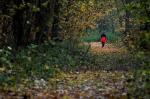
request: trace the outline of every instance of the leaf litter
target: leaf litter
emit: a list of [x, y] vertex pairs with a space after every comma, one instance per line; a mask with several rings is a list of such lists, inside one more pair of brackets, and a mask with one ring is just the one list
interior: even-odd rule
[[[22, 92], [18, 92], [8, 91], [7, 92], [1, 91], [0, 94], [0, 99], [127, 99], [128, 97], [128, 89], [126, 86], [127, 80], [126, 80], [130, 75], [130, 78], [133, 74], [132, 71], [114, 70], [104, 70], [98, 69], [100, 70], [94, 70], [75, 71], [65, 72], [61, 71], [54, 76], [53, 78], [49, 78], [48, 82], [43, 79], [38, 80], [38, 79], [35, 80], [33, 85], [29, 88], [24, 88], [26, 89]], [[105, 59], [98, 61], [104, 63], [105, 66], [105, 61], [107, 63], [108, 57], [111, 58], [110, 56], [111, 54], [115, 56], [116, 53], [121, 53], [118, 51], [125, 51], [121, 49], [105, 47], [104, 49], [100, 48], [99, 43], [92, 43], [92, 48], [89, 50], [95, 54], [101, 54], [101, 56]], [[122, 65], [120, 61], [119, 60], [120, 64], [118, 65]], [[110, 53], [107, 56], [106, 53]], [[109, 63], [113, 65], [117, 64]], [[127, 58], [129, 57], [121, 56]], [[114, 61], [116, 61], [115, 58]], [[106, 64], [106, 65], [110, 65], [108, 64]]]

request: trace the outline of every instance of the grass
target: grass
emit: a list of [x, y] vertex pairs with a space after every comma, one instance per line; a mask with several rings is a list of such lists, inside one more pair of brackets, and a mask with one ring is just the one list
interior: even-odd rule
[[[81, 39], [81, 41], [86, 42], [98, 42], [100, 37], [101, 33], [100, 33], [96, 30], [92, 30], [88, 31], [86, 34], [85, 32], [86, 36]], [[110, 43], [114, 43], [118, 40], [119, 36], [117, 33], [113, 33], [110, 32], [106, 33], [107, 38], [107, 42]]]
[[30, 86], [35, 79], [42, 79], [47, 80], [51, 77], [53, 77], [57, 72], [58, 74], [59, 70], [68, 71], [75, 70], [76, 67], [85, 66], [91, 63], [88, 62], [89, 61], [94, 61], [94, 57], [90, 59], [91, 55], [86, 53], [87, 48], [85, 47], [76, 47], [71, 49], [67, 42], [58, 43], [54, 42], [49, 42], [41, 45], [38, 45], [32, 44], [24, 49], [15, 53], [11, 53], [11, 50], [7, 49], [0, 51], [0, 60], [1, 64], [0, 71], [0, 86], [4, 87], [9, 88], [9, 86], [15, 87], [20, 84]]
[[33, 80], [38, 79], [42, 79], [47, 80], [51, 77], [52, 77], [59, 72], [61, 72], [59, 70], [67, 71], [71, 71], [78, 70], [76, 71], [89, 70], [95, 70], [100, 69], [109, 70], [113, 69], [120, 68], [118, 64], [120, 62], [122, 62], [122, 68], [126, 68], [126, 66], [130, 66], [130, 61], [126, 63], [126, 59], [130, 59], [131, 56], [127, 54], [123, 57], [124, 53], [113, 53], [105, 54], [95, 55], [89, 52], [87, 54], [87, 46], [79, 47], [75, 47], [72, 51], [69, 46], [67, 42], [57, 43], [53, 42], [49, 42], [41, 45], [36, 45], [32, 44], [26, 48], [20, 51], [15, 54], [11, 53], [11, 51], [7, 50], [8, 51], [5, 50], [0, 53], [1, 55], [1, 63], [3, 63], [0, 69], [0, 78], [1, 86], [5, 86], [6, 87], [11, 86], [15, 86], [18, 84], [23, 82], [25, 86], [26, 85], [30, 84]]
[[[140, 72], [134, 79], [132, 75], [126, 76], [123, 75], [129, 73], [128, 71], [138, 67], [140, 63], [136, 61], [138, 60], [134, 56], [127, 51], [112, 52], [106, 53], [101, 52], [97, 54], [92, 54], [92, 52], [87, 52], [87, 46], [75, 47], [72, 51], [69, 46], [67, 42], [58, 43], [52, 42], [48, 42], [41, 45], [35, 45], [33, 44], [22, 50], [14, 55], [10, 50], [4, 50], [0, 51], [0, 59], [1, 63], [0, 72], [0, 92], [2, 88], [4, 90], [18, 91], [22, 93], [26, 89], [30, 89], [35, 88], [35, 81], [41, 83], [43, 78], [50, 86], [55, 88], [60, 85], [64, 84], [64, 87], [70, 88], [74, 88], [75, 85], [81, 85], [80, 89], [84, 88], [82, 87], [88, 88], [92, 85], [97, 86], [94, 88], [103, 88], [105, 85], [107, 91], [108, 81], [111, 87], [113, 83], [109, 81], [115, 81], [123, 78], [122, 82], [123, 81], [128, 82], [125, 84], [129, 90], [130, 95], [134, 97], [140, 96], [144, 96], [146, 92], [148, 98], [149, 88], [149, 74], [150, 74], [149, 70], [145, 70]], [[43, 89], [49, 88], [47, 84]], [[143, 87], [136, 87], [141, 85], [141, 82]], [[132, 93], [138, 92], [136, 95]], [[101, 72], [95, 72], [99, 70]], [[120, 75], [119, 79], [117, 75]], [[144, 93], [141, 93], [141, 89], [142, 91]], [[96, 77], [100, 77], [99, 79]], [[149, 66], [149, 64], [146, 65]], [[97, 91], [92, 91], [95, 92]]]

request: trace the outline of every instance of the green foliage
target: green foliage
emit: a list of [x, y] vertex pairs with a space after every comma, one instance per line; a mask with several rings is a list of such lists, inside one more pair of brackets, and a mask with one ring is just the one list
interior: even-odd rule
[[[99, 33], [99, 31], [95, 29], [96, 30], [92, 29], [94, 30], [91, 30], [86, 33], [83, 33], [86, 35], [82, 37], [81, 40], [81, 41], [86, 42], [99, 42], [100, 37], [101, 33]], [[107, 34], [106, 32], [107, 39], [107, 43], [115, 43], [118, 39], [120, 37], [117, 33], [113, 33], [109, 32]]]
[[133, 0], [133, 1], [127, 4], [126, 5], [126, 9], [132, 16], [133, 17], [129, 16], [132, 21], [133, 19], [132, 23], [132, 27], [128, 33], [127, 32], [126, 39], [129, 41], [127, 42], [126, 42], [130, 48], [134, 50], [135, 52], [135, 48], [138, 52], [139, 50], [148, 51], [150, 48], [149, 49], [150, 35], [149, 34], [150, 30], [150, 18], [148, 13], [150, 12], [149, 7], [148, 9], [149, 4], [149, 0], [145, 0], [141, 2], [142, 1]]
[[[12, 85], [16, 89], [21, 82], [25, 86], [32, 83], [36, 79], [41, 79], [48, 80], [48, 78], [53, 76], [62, 70], [66, 71], [79, 70], [95, 70], [99, 69], [112, 70], [120, 69], [118, 70], [126, 69], [135, 68], [138, 63], [131, 54], [127, 53], [117, 53], [94, 55], [88, 52], [90, 46], [79, 47], [78, 44], [82, 36], [82, 41], [91, 42], [99, 40], [100, 34], [97, 30], [94, 30], [96, 24], [101, 25], [99, 29], [105, 30], [112, 31], [112, 33], [107, 33], [108, 42], [113, 42], [117, 41], [119, 36], [115, 34], [115, 29], [121, 28], [118, 25], [118, 20], [123, 19], [121, 23], [123, 28], [125, 21], [124, 16], [126, 12], [130, 12], [131, 16], [128, 16], [132, 24], [134, 28], [131, 29], [126, 35], [127, 40], [126, 45], [129, 45], [129, 48], [139, 51], [138, 58], [144, 58], [143, 60], [139, 59], [143, 67], [136, 71], [134, 76], [126, 79], [130, 80], [134, 80], [128, 84], [130, 97], [134, 97], [139, 98], [143, 97], [145, 98], [149, 97], [150, 83], [149, 77], [150, 73], [149, 68], [150, 65], [147, 56], [149, 56], [150, 42], [150, 29], [149, 4], [150, 4], [149, 0], [145, 0], [141, 2], [137, 0], [133, 0], [132, 2], [125, 5], [124, 12], [118, 11], [118, 7], [114, 7], [120, 2], [116, 0], [100, 0], [102, 1], [94, 0], [44, 0], [18, 1], [2, 0], [0, 2], [2, 5], [2, 9], [0, 12], [1, 16], [0, 17], [1, 20], [0, 29], [3, 33], [0, 33], [0, 41], [1, 47], [3, 47], [0, 51], [0, 86], [8, 88]], [[59, 43], [51, 41], [41, 44], [41, 43], [52, 37], [50, 32], [54, 29], [53, 34], [59, 31], [60, 35], [55, 34], [58, 38], [62, 38], [63, 42]], [[21, 48], [20, 50], [12, 50], [11, 47], [5, 48], [3, 46], [11, 45], [14, 48], [18, 49], [20, 45], [21, 46], [26, 46], [25, 49]], [[81, 32], [88, 29], [92, 30], [85, 34], [88, 36], [83, 37], [84, 33]], [[36, 42], [37, 44], [32, 44], [32, 42]], [[142, 31], [141, 27], [145, 27]], [[5, 44], [1, 44], [2, 40]], [[6, 44], [8, 40], [10, 44]], [[56, 26], [57, 28], [52, 27]], [[120, 67], [120, 63], [122, 64]], [[124, 0], [129, 1], [131, 0]]]
[[129, 83], [128, 82], [127, 86], [129, 89], [129, 97], [131, 98], [136, 97], [137, 98], [141, 98], [148, 99], [150, 96], [149, 94], [150, 90], [149, 92], [150, 88], [150, 75], [149, 77], [150, 73], [150, 69], [140, 69], [142, 70], [137, 70], [134, 72], [134, 76], [131, 78], [130, 76], [127, 80]]
[[111, 43], [115, 43], [117, 41], [119, 40], [117, 39], [121, 37], [115, 33], [111, 33], [111, 32], [107, 34], [108, 42]]
[[[90, 0], [83, 0], [85, 1], [78, 0], [76, 1], [62, 0], [55, 1], [57, 0], [46, 0], [42, 1], [40, 0], [34, 1], [36, 0], [26, 1], [22, 1], [16, 2], [18, 1], [13, 1], [9, 2], [8, 0], [2, 0], [2, 7], [3, 5], [2, 11], [2, 15], [6, 15], [10, 17], [13, 24], [9, 24], [10, 27], [14, 27], [8, 32], [12, 31], [12, 40], [15, 44], [11, 46], [17, 45], [16, 46], [16, 47], [24, 45], [29, 44], [32, 42], [42, 42], [45, 40], [53, 38], [53, 35], [58, 36], [57, 38], [60, 38], [64, 40], [68, 39], [69, 40], [74, 42], [78, 42], [79, 38], [82, 36], [81, 31], [87, 28], [94, 28], [96, 24], [96, 20], [101, 16], [102, 16], [102, 13], [100, 13], [102, 6], [103, 8], [105, 3], [106, 2], [102, 1], [101, 5], [99, 5], [100, 1]], [[7, 29], [3, 28], [7, 33]], [[107, 2], [107, 4], [105, 5], [107, 5], [111, 2]], [[51, 31], [53, 32], [51, 34], [50, 30]], [[55, 29], [54, 27], [57, 25]], [[5, 25], [4, 23], [2, 26]], [[15, 21], [15, 22], [12, 21], [16, 20]], [[2, 33], [5, 34], [5, 33], [6, 32]]]
[[[33, 0], [29, 1], [14, 1], [2, 0], [1, 2], [2, 6], [2, 10], [0, 12], [1, 14], [0, 19], [4, 19], [0, 21], [2, 22], [0, 29], [3, 33], [0, 34], [0, 39], [2, 39], [0, 42], [1, 43], [1, 47], [6, 47], [4, 46], [8, 44], [6, 43], [10, 43], [7, 45], [11, 45], [13, 48], [17, 48], [20, 46], [29, 44], [32, 42], [43, 42], [43, 41], [48, 39], [49, 34], [49, 30], [51, 27], [53, 20], [53, 2], [50, 0], [46, 0], [42, 1], [38, 0], [37, 1]], [[10, 42], [1, 42], [6, 40], [5, 39], [9, 41], [9, 40], [14, 42], [12, 43]], [[10, 38], [9, 38], [2, 35], [7, 35], [12, 37]], [[10, 17], [9, 19], [4, 17], [4, 16], [8, 16]]]
[[138, 41], [139, 42], [139, 46], [143, 49], [147, 49], [146, 50], [150, 49], [150, 32], [143, 32], [145, 33], [141, 34], [141, 36]]
[[83, 36], [81, 40], [84, 42], [98, 42], [100, 37], [100, 33], [98, 31], [94, 30], [92, 30], [88, 31], [87, 34], [85, 31], [84, 35], [85, 34], [85, 36]]
[[143, 63], [140, 64], [141, 67], [134, 71], [134, 75], [133, 77], [129, 77], [128, 82], [129, 80], [129, 84], [126, 85], [129, 87], [129, 98], [140, 98], [149, 99], [150, 95], [149, 96], [150, 90], [150, 75], [150, 62], [149, 57], [150, 43], [150, 18], [148, 13], [150, 12], [149, 7], [149, 0], [145, 0], [141, 1], [137, 0], [133, 0], [133, 1], [127, 4], [126, 5], [126, 12], [127, 10], [130, 14], [129, 19], [132, 20], [133, 20], [132, 23], [131, 27], [128, 32], [126, 36], [127, 41], [125, 42], [128, 46], [131, 52], [132, 50], [136, 55], [134, 56], [138, 57], [138, 60]]
[[[11, 51], [3, 50], [1, 53], [1, 60], [0, 76], [1, 86], [8, 88], [8, 86], [19, 86], [17, 85], [22, 84], [25, 86], [30, 86], [35, 79], [42, 79], [47, 80], [51, 77], [56, 76], [54, 75], [61, 71], [60, 70], [66, 71], [81, 70], [92, 70], [103, 69], [108, 70], [115, 69], [115, 68], [122, 69], [117, 65], [121, 60], [122, 62], [122, 68], [127, 68], [129, 67], [131, 63], [129, 63], [125, 62], [128, 61], [125, 59], [129, 59], [131, 60], [135, 58], [133, 58], [127, 54], [128, 55], [121, 59], [122, 53], [116, 55], [116, 53], [112, 54], [113, 53], [107, 54], [94, 55], [89, 52], [88, 51], [90, 47], [91, 46], [75, 46], [73, 50], [71, 49], [68, 41], [63, 42], [59, 43], [51, 41], [52, 42], [45, 42], [44, 44], [38, 45], [32, 44], [28, 46], [23, 50], [16, 52], [16, 54], [9, 52]], [[9, 65], [10, 63], [11, 67], [10, 69]], [[130, 57], [128, 58], [125, 57]]]
[[5, 65], [10, 67], [11, 65], [11, 58], [12, 56], [11, 49], [12, 51], [11, 47], [6, 48], [8, 49], [0, 49], [0, 65], [3, 65], [1, 66]]
[[81, 48], [77, 48], [72, 51], [67, 44], [69, 43], [65, 42], [59, 43], [54, 42], [51, 42], [47, 43], [39, 45], [32, 44], [23, 50], [19, 51], [21, 52], [16, 52], [16, 54], [9, 52], [11, 51], [6, 50], [2, 50], [0, 53], [1, 57], [0, 58], [0, 76], [1, 86], [7, 87], [10, 86], [15, 86], [20, 84], [21, 83], [26, 83], [23, 85], [30, 85], [33, 80], [38, 79], [43, 79], [48, 80], [48, 78], [54, 76], [58, 71], [58, 69], [69, 70], [75, 69], [76, 66], [80, 66], [88, 64], [89, 59], [88, 58], [84, 59], [84, 58], [86, 55], [86, 47], [85, 49]]
[[141, 65], [137, 68], [135, 68], [134, 72], [133, 70], [134, 75], [132, 76], [127, 77], [126, 82], [127, 80], [126, 86], [128, 87], [129, 93], [128, 91], [129, 97], [130, 98], [140, 98], [149, 99], [150, 95], [149, 96], [150, 90], [150, 60], [149, 53], [144, 53], [143, 51], [139, 51], [141, 52], [136, 53], [136, 57], [139, 62], [142, 62], [138, 65]]

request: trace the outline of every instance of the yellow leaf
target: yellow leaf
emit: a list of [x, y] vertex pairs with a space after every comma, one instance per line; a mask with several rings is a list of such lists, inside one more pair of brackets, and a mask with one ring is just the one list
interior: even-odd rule
[[49, 68], [49, 67], [46, 63], [44, 66], [47, 71]]
[[1, 67], [0, 70], [0, 72], [2, 72], [6, 70], [6, 68], [5, 67]]

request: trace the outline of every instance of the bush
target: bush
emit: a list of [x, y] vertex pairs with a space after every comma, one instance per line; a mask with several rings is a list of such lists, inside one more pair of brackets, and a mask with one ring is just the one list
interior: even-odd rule
[[[81, 39], [83, 42], [98, 42], [101, 34], [97, 31], [95, 30], [91, 31], [90, 30], [87, 34], [86, 32], [87, 35]], [[113, 43], [117, 41], [119, 37], [119, 35], [115, 33], [113, 33], [109, 32], [111, 33], [106, 33], [107, 39], [108, 44], [109, 43]]]
[[69, 71], [75, 69], [75, 70], [89, 65], [89, 64], [94, 63], [94, 58], [92, 58], [88, 52], [87, 54], [87, 47], [74, 47], [74, 50], [70, 50], [70, 47], [67, 42], [55, 43], [57, 42], [47, 42], [47, 43], [39, 45], [31, 44], [31, 45], [26, 47], [26, 48], [16, 52], [17, 53], [12, 53], [11, 51], [7, 50], [3, 50], [0, 52], [1, 58], [0, 56], [1, 67], [2, 65], [0, 72], [0, 85], [4, 87], [12, 86], [16, 86], [20, 84], [21, 83], [23, 83], [23, 85], [27, 85], [33, 84], [30, 82], [32, 82], [36, 79], [42, 79], [47, 80], [51, 77], [52, 77], [57, 73], [59, 72], [59, 69], [66, 71], [69, 70]]
[[133, 77], [129, 77], [127, 80], [128, 84], [127, 82], [127, 86], [129, 90], [129, 92], [128, 93], [130, 98], [131, 98], [135, 97], [133, 98], [144, 99], [149, 99], [150, 95], [149, 92], [150, 94], [150, 66], [149, 68], [150, 64], [150, 60], [149, 56], [145, 55], [144, 52], [139, 52], [138, 54], [137, 52], [138, 61], [141, 61], [142, 62], [140, 66], [142, 67], [135, 69]]

